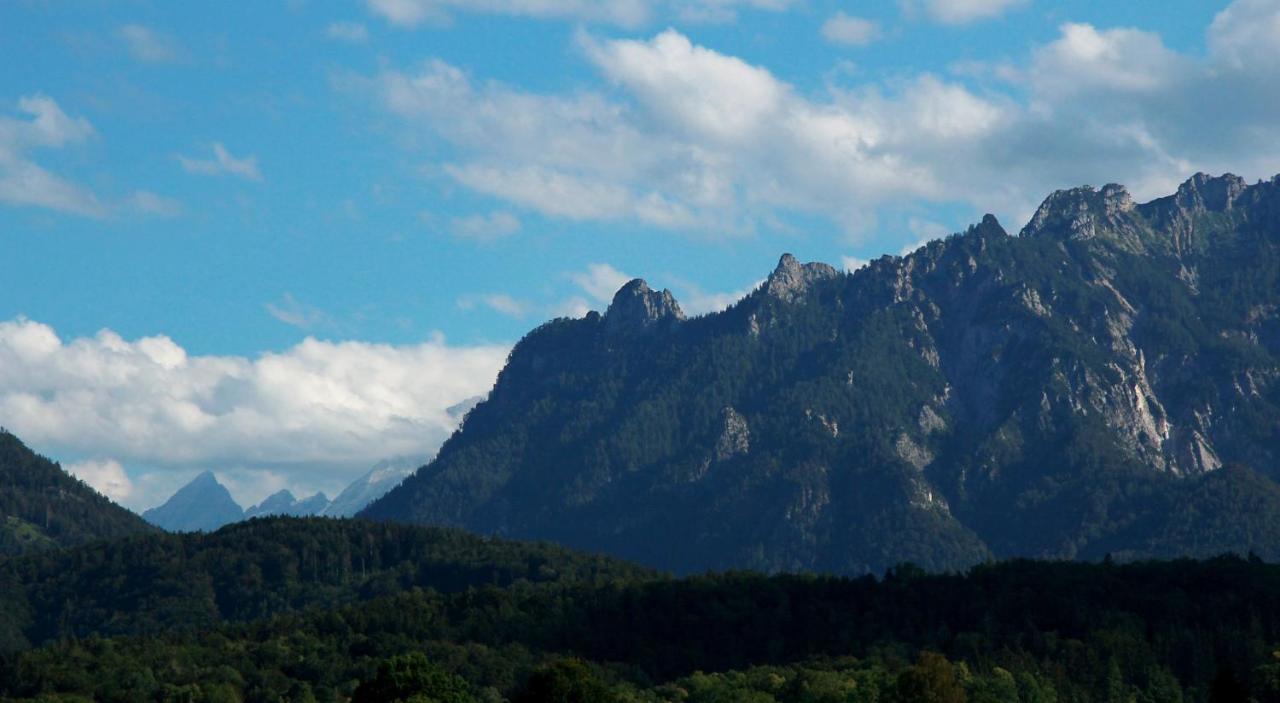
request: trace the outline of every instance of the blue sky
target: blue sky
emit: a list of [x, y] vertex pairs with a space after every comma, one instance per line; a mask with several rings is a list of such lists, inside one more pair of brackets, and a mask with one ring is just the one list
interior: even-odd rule
[[0, 5], [0, 236], [6, 254], [0, 322], [0, 422], [129, 506], [147, 507], [200, 469], [213, 468], [246, 503], [282, 486], [332, 492], [383, 456], [431, 453], [452, 426], [445, 408], [488, 388], [508, 346], [542, 319], [601, 307], [627, 275], [669, 288], [695, 314], [720, 308], [765, 276], [782, 252], [847, 266], [962, 228], [990, 211], [1015, 232], [1049, 190], [1086, 183], [1125, 182], [1139, 199], [1158, 196], [1199, 170], [1263, 178], [1280, 171], [1280, 1], [1099, 3], [1020, 0], [911, 0], [877, 3], [802, 0], [370, 0], [366, 2], [14, 2]]

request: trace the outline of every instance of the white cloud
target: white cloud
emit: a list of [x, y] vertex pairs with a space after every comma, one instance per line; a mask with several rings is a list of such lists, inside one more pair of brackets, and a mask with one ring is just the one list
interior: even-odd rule
[[724, 292], [707, 292], [698, 285], [688, 282], [680, 282], [678, 300], [682, 310], [689, 316], [697, 316], [722, 311], [741, 300], [759, 287], [765, 281], [761, 279], [739, 290]]
[[998, 17], [1013, 8], [1027, 3], [1027, 0], [899, 0], [907, 14], [922, 13], [934, 21], [952, 25], [962, 25], [977, 21]]
[[[1252, 31], [1276, 21], [1275, 5], [1242, 0], [1218, 15], [1209, 32], [1208, 56], [1185, 55], [1167, 48], [1158, 35], [1134, 29], [1064, 23], [1055, 39], [997, 67], [956, 79], [925, 73], [877, 81], [834, 78], [818, 92], [802, 93], [763, 67], [697, 44], [672, 29], [645, 40], [580, 37], [583, 54], [608, 82], [606, 89], [539, 94], [476, 78], [442, 61], [429, 61], [413, 72], [388, 70], [364, 82], [418, 140], [439, 140], [446, 147], [439, 171], [470, 190], [553, 217], [584, 221], [627, 221], [714, 237], [753, 233], [760, 228], [785, 228], [790, 213], [822, 217], [843, 227], [856, 242], [883, 209], [929, 203], [997, 213], [1005, 222], [1021, 222], [1049, 191], [1085, 183], [1123, 182], [1139, 199], [1162, 195], [1197, 170], [1265, 177], [1280, 171], [1280, 92], [1273, 88], [1280, 80], [1280, 54]], [[1210, 105], [1230, 105], [1230, 110], [1205, 110]]]
[[362, 44], [368, 41], [369, 35], [367, 29], [363, 24], [355, 22], [333, 22], [326, 27], [326, 34], [329, 38], [353, 44]]
[[862, 268], [869, 264], [868, 260], [852, 256], [842, 256], [841, 263], [844, 270], [848, 272], [853, 272]]
[[586, 270], [567, 274], [569, 279], [574, 283], [588, 296], [596, 302], [607, 306], [612, 300], [615, 293], [634, 277], [620, 271], [606, 263], [592, 263], [587, 266]]
[[32, 159], [31, 152], [40, 149], [56, 149], [86, 141], [95, 133], [91, 124], [83, 117], [73, 118], [67, 115], [52, 98], [38, 94], [21, 98], [17, 103], [18, 111], [30, 119], [19, 119], [0, 115], [0, 203], [17, 206], [33, 206], [93, 217], [105, 216], [108, 210], [91, 191], [45, 169]]
[[788, 95], [788, 89], [765, 69], [693, 44], [683, 34], [668, 30], [647, 41], [620, 40], [603, 43], [587, 42], [588, 53], [607, 77], [625, 87], [657, 118], [674, 131], [714, 142], [732, 143], [759, 136], [761, 129], [775, 120]]
[[868, 45], [879, 39], [882, 34], [880, 26], [877, 22], [864, 18], [849, 15], [842, 11], [839, 11], [824, 22], [821, 28], [821, 34], [829, 42], [845, 46], [860, 47]]
[[68, 463], [61, 465], [65, 470], [88, 484], [100, 493], [117, 502], [123, 502], [131, 497], [134, 487], [123, 466], [116, 460], [90, 460]]
[[333, 322], [332, 318], [322, 310], [297, 300], [291, 293], [285, 292], [279, 301], [265, 303], [263, 307], [272, 317], [288, 325], [304, 330], [311, 330], [322, 327], [332, 326]]
[[460, 297], [457, 302], [459, 308], [465, 310], [472, 310], [479, 306], [483, 306], [504, 315], [518, 319], [523, 318], [530, 312], [530, 305], [525, 301], [517, 299], [507, 294], [499, 293], [489, 293], [491, 294], [469, 295]]
[[430, 455], [455, 427], [447, 408], [489, 390], [510, 349], [500, 345], [456, 347], [439, 338], [418, 344], [398, 346], [357, 342], [328, 342], [310, 338], [286, 350], [255, 357], [191, 355], [165, 336], [126, 340], [106, 329], [92, 337], [62, 341], [51, 327], [23, 318], [0, 323], [0, 423], [41, 451], [54, 456], [109, 457], [126, 467], [147, 466], [162, 476], [144, 482], [135, 476], [136, 491], [125, 502], [132, 507], [148, 507], [168, 496], [140, 489], [172, 490], [174, 481], [164, 478], [201, 469], [281, 473], [294, 486], [336, 485], [388, 455]]
[[135, 192], [127, 202], [132, 209], [140, 214], [161, 217], [174, 217], [182, 213], [182, 204], [176, 200], [144, 190], [140, 190]]
[[117, 36], [124, 42], [135, 59], [143, 62], [154, 63], [170, 62], [178, 58], [181, 50], [177, 42], [172, 38], [168, 36], [141, 24], [132, 23], [120, 26], [117, 30]]
[[1237, 70], [1245, 69], [1251, 66], [1263, 66], [1274, 69], [1280, 61], [1280, 4], [1272, 0], [1238, 0], [1216, 15], [1208, 31], [1208, 44], [1210, 52], [1220, 61]]
[[1104, 90], [1130, 95], [1157, 91], [1165, 88], [1191, 68], [1190, 61], [1165, 47], [1159, 35], [1135, 29], [1122, 28], [1099, 30], [1089, 24], [1067, 23], [1060, 27], [1060, 38], [1036, 50], [1031, 69], [1031, 83], [1040, 95], [1051, 94], [1059, 100], [1085, 92]]
[[553, 306], [550, 311], [552, 317], [558, 317], [581, 318], [588, 314], [593, 308], [592, 303], [580, 296], [573, 296], [562, 301]]
[[795, 0], [366, 0], [370, 11], [397, 26], [414, 27], [424, 24], [448, 24], [451, 13], [459, 12], [527, 17], [601, 24], [634, 29], [664, 17], [689, 22], [726, 22], [735, 19], [739, 8], [773, 11], [783, 10], [795, 4]]
[[451, 220], [450, 227], [455, 236], [460, 238], [481, 241], [493, 241], [513, 235], [519, 232], [521, 228], [521, 221], [510, 213], [499, 211], [483, 215], [478, 214], [464, 217], [456, 217]]
[[262, 177], [258, 167], [256, 156], [234, 157], [225, 147], [222, 143], [214, 143], [212, 147], [213, 153], [213, 159], [200, 159], [178, 155], [178, 159], [183, 168], [189, 173], [207, 175], [233, 175], [254, 181], [261, 181]]

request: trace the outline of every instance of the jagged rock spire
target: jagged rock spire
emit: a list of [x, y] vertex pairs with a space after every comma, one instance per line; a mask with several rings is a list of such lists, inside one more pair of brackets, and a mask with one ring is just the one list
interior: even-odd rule
[[1056, 191], [1043, 201], [1030, 221], [1022, 231], [1021, 236], [1039, 236], [1050, 235], [1072, 239], [1091, 239], [1122, 216], [1135, 208], [1132, 198], [1124, 186], [1116, 184], [1109, 184], [1098, 190], [1088, 186]]
[[1203, 173], [1197, 173], [1180, 185], [1174, 198], [1177, 205], [1184, 210], [1193, 211], [1223, 212], [1231, 210], [1240, 194], [1248, 188], [1248, 184], [1243, 178], [1229, 173], [1216, 177]]
[[678, 303], [669, 290], [653, 291], [643, 279], [633, 279], [623, 286], [615, 295], [604, 317], [606, 328], [611, 331], [629, 331], [648, 329], [659, 323], [673, 323], [685, 320], [685, 316]]
[[784, 253], [777, 266], [768, 278], [764, 287], [767, 294], [789, 303], [802, 296], [814, 282], [839, 276], [837, 269], [827, 264], [818, 262], [802, 264], [790, 253]]

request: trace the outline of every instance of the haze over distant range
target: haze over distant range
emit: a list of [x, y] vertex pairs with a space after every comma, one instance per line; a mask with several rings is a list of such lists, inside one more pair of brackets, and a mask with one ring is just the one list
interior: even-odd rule
[[630, 275], [673, 290], [690, 315], [722, 308], [750, 289], [783, 251], [851, 267], [973, 223], [989, 210], [1019, 228], [1045, 192], [1086, 183], [1122, 182], [1141, 200], [1170, 191], [1195, 171], [1235, 172], [1250, 180], [1280, 172], [1280, 1], [1099, 3], [1020, 0], [914, 0], [863, 7], [817, 0], [574, 1], [461, 3], [450, 0], [369, 0], [365, 5], [288, 1], [271, 5], [10, 3], [0, 9], [0, 40], [24, 69], [0, 73], [0, 239], [8, 264], [0, 311], [0, 423], [125, 505], [149, 508], [204, 469], [216, 470], [243, 506], [286, 487], [298, 495], [335, 492], [386, 455], [431, 453], [457, 424], [450, 407], [487, 391], [513, 342], [543, 319], [601, 308]]

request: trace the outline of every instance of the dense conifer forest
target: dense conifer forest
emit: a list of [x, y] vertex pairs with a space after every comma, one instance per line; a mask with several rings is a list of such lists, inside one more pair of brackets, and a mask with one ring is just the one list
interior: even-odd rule
[[350, 521], [277, 518], [235, 525], [212, 535], [147, 535], [0, 561], [4, 598], [0, 695], [16, 700], [183, 701], [782, 701], [811, 703], [869, 701], [1181, 701], [1280, 700], [1280, 567], [1245, 557], [1133, 563], [1002, 562], [955, 574], [929, 574], [905, 564], [877, 578], [719, 573], [678, 579], [610, 559], [577, 554], [553, 546], [479, 538], [454, 531]]

